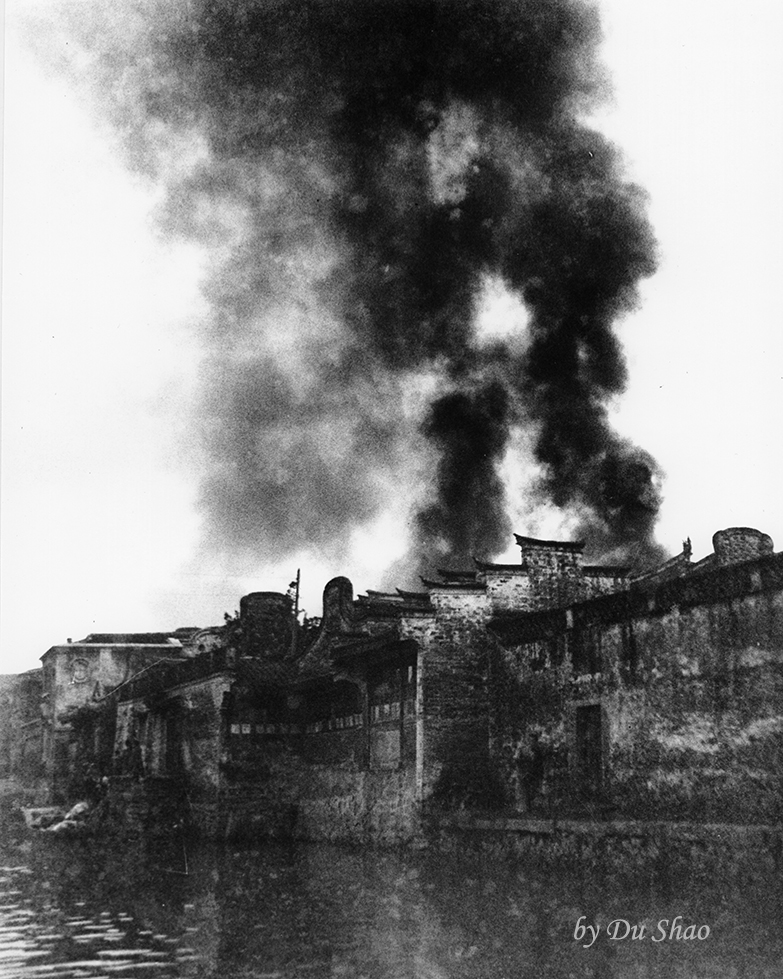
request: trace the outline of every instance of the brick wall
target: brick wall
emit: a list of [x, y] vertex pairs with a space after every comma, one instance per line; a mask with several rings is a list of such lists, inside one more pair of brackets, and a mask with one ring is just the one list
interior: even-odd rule
[[584, 593], [584, 581], [581, 546], [569, 544], [557, 544], [553, 542], [534, 542], [527, 539], [518, 537], [521, 549], [521, 564], [528, 574], [531, 582], [531, 609], [537, 609], [563, 605], [583, 597]]

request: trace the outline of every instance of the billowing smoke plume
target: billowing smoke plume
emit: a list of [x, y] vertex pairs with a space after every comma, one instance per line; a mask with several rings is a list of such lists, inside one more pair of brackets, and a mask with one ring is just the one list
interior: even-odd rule
[[500, 553], [507, 545], [510, 532], [503, 484], [496, 469], [507, 446], [509, 427], [509, 394], [502, 384], [493, 382], [473, 394], [458, 391], [439, 398], [432, 406], [424, 425], [425, 434], [437, 445], [440, 456], [436, 480], [436, 501], [418, 514], [418, 526], [423, 552], [427, 555], [441, 555], [446, 549], [447, 562], [469, 567], [470, 558], [479, 551], [490, 554]]
[[[208, 243], [216, 266], [206, 290], [211, 312], [204, 330], [207, 470], [201, 497], [210, 535], [227, 547], [282, 553], [308, 544], [327, 548], [384, 508], [418, 438], [430, 446], [435, 462], [410, 546], [425, 562], [461, 563], [471, 555], [490, 557], [508, 544], [507, 503], [498, 469], [515, 426], [533, 430], [542, 496], [578, 518], [592, 554], [641, 560], [655, 555], [652, 532], [659, 503], [655, 462], [612, 432], [606, 411], [627, 380], [613, 322], [636, 302], [636, 283], [654, 271], [654, 246], [640, 190], [623, 180], [615, 148], [579, 120], [605, 93], [595, 56], [599, 33], [595, 10], [579, 0], [199, 0], [175, 4], [146, 0], [118, 32], [114, 13], [95, 13], [85, 21], [93, 71], [140, 164], [166, 187], [165, 227]], [[524, 341], [488, 344], [476, 335], [476, 311], [487, 275], [500, 279], [522, 299], [530, 314]], [[433, 392], [424, 405], [409, 392], [428, 389]]]

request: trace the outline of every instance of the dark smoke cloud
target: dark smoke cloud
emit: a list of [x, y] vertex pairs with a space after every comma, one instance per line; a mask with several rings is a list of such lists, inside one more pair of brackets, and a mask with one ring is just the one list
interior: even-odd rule
[[[634, 306], [638, 280], [654, 271], [654, 246], [641, 190], [623, 180], [616, 149], [578, 121], [606, 92], [595, 54], [600, 35], [595, 9], [577, 0], [200, 0], [174, 5], [149, 1], [130, 7], [129, 38], [104, 11], [81, 21], [81, 33], [94, 59], [92, 69], [117, 124], [126, 132], [136, 163], [167, 187], [163, 226], [209, 244], [216, 264], [205, 291], [212, 310], [202, 336], [207, 349], [204, 406], [207, 458], [201, 498], [210, 537], [230, 549], [289, 552], [310, 543], [326, 549], [346, 540], [349, 529], [381, 511], [419, 433], [438, 457], [430, 496], [415, 521], [412, 548], [424, 562], [450, 563], [497, 554], [508, 541], [507, 504], [499, 471], [513, 426], [533, 427], [542, 496], [578, 517], [591, 552], [643, 560], [659, 556], [651, 535], [659, 505], [656, 463], [612, 432], [606, 411], [627, 380], [613, 322]], [[527, 344], [486, 346], [476, 335], [476, 313], [485, 276], [494, 274], [523, 299], [530, 314]], [[417, 416], [405, 399], [412, 378], [436, 377], [434, 398]]]
[[431, 558], [439, 558], [439, 565], [465, 566], [473, 556], [484, 553], [493, 555], [506, 548], [511, 529], [507, 514], [505, 490], [497, 470], [508, 443], [510, 416], [509, 396], [505, 386], [495, 381], [474, 393], [456, 392], [443, 396], [433, 403], [424, 424], [424, 432], [438, 448], [440, 457], [436, 478], [436, 501], [418, 514], [417, 521], [423, 552]]

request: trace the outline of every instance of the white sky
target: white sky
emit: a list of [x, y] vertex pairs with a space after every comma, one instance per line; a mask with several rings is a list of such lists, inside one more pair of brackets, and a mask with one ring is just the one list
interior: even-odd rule
[[[304, 552], [281, 566], [221, 567], [194, 560], [199, 534], [193, 445], [183, 419], [195, 389], [199, 352], [191, 326], [203, 312], [197, 288], [204, 261], [196, 248], [164, 243], [154, 231], [155, 190], [128, 172], [78, 94], [34, 60], [13, 29], [14, 15], [31, 1], [8, 0], [5, 91], [3, 333], [2, 549], [0, 671], [31, 669], [50, 645], [94, 631], [135, 631], [217, 624], [249, 589], [285, 590], [301, 563], [307, 611], [318, 614], [321, 588], [332, 574], [348, 573], [358, 591], [377, 586], [384, 567], [402, 548], [398, 515], [389, 514], [374, 527], [357, 533], [351, 566], [334, 567]], [[616, 98], [599, 123], [627, 154], [630, 176], [647, 188], [662, 259], [659, 273], [643, 285], [644, 307], [621, 325], [632, 381], [617, 410], [616, 427], [655, 455], [668, 475], [658, 538], [673, 551], [690, 534], [697, 557], [710, 551], [713, 530], [732, 525], [759, 526], [783, 549], [783, 468], [778, 430], [783, 414], [783, 348], [780, 294], [783, 274], [783, 7], [778, 0], [748, 0], [741, 6], [718, 0], [603, 0], [606, 60], [613, 78]]]

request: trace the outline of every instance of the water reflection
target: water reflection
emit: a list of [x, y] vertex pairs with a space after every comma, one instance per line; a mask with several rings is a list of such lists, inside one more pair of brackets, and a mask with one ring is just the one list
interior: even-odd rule
[[[772, 883], [755, 884], [751, 867], [742, 886], [721, 886], [720, 882], [666, 881], [658, 876], [610, 885], [587, 874], [536, 874], [513, 862], [456, 855], [383, 853], [318, 846], [241, 849], [190, 845], [185, 855], [180, 844], [145, 848], [37, 838], [19, 847], [6, 849], [0, 869], [0, 976], [82, 979], [116, 976], [270, 979], [321, 976], [363, 979], [718, 979], [778, 979], [783, 951], [780, 894]], [[681, 915], [684, 924], [710, 925], [709, 939], [651, 941], [658, 921]], [[606, 926], [618, 917], [647, 932], [642, 940], [607, 941]], [[590, 949], [573, 938], [579, 917], [602, 930]]]

